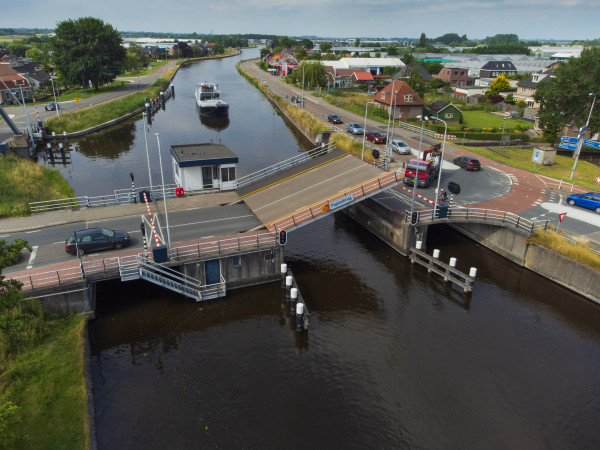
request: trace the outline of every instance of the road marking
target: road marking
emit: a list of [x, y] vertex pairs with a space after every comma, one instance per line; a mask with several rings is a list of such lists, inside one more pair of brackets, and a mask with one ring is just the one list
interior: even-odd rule
[[27, 269], [32, 269], [33, 267], [33, 263], [35, 259], [38, 248], [38, 246], [33, 246], [32, 248], [32, 252], [29, 259]]
[[8, 234], [6, 235], [0, 235], [0, 238], [11, 236]]
[[37, 229], [39, 230], [34, 230], [25, 232], [25, 234], [30, 234], [35, 233], [40, 231], [42, 230]]

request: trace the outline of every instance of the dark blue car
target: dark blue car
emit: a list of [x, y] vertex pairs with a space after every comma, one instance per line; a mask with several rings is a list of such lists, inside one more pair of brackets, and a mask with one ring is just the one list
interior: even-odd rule
[[600, 193], [591, 193], [578, 194], [574, 194], [569, 196], [566, 201], [569, 205], [573, 206], [577, 205], [583, 207], [593, 210], [600, 215]]

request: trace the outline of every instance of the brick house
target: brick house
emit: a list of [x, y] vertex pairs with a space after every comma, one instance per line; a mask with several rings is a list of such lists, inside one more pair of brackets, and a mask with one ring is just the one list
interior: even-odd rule
[[434, 78], [440, 79], [447, 83], [453, 88], [466, 86], [468, 81], [468, 69], [464, 68], [454, 67], [445, 67], [437, 75], [433, 75], [433, 79]]
[[393, 106], [395, 110], [395, 117], [404, 119], [413, 118], [423, 114], [423, 108], [425, 103], [421, 97], [404, 81], [395, 80], [386, 86], [374, 96], [375, 103], [384, 108], [389, 112], [392, 111]]
[[21, 102], [21, 92], [26, 101], [30, 101], [32, 98], [32, 90], [28, 80], [13, 69], [12, 69], [8, 63], [0, 63], [0, 103], [5, 104], [17, 104], [15, 97]]

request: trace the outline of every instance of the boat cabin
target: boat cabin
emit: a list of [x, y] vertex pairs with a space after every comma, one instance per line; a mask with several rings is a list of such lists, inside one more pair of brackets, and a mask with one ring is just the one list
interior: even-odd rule
[[205, 143], [203, 144], [175, 145], [170, 147], [174, 181], [178, 187], [183, 187], [185, 191], [192, 191], [212, 189], [227, 190], [232, 190], [236, 188], [236, 166], [239, 161], [238, 156], [223, 144]]

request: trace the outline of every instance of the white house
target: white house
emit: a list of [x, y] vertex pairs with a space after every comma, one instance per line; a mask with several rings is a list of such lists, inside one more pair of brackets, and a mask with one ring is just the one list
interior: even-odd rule
[[178, 187], [182, 187], [185, 191], [204, 190], [208, 189], [231, 190], [236, 189], [236, 165], [239, 161], [238, 157], [225, 145], [209, 143], [202, 144], [176, 145], [170, 146], [173, 173], [175, 181]]

